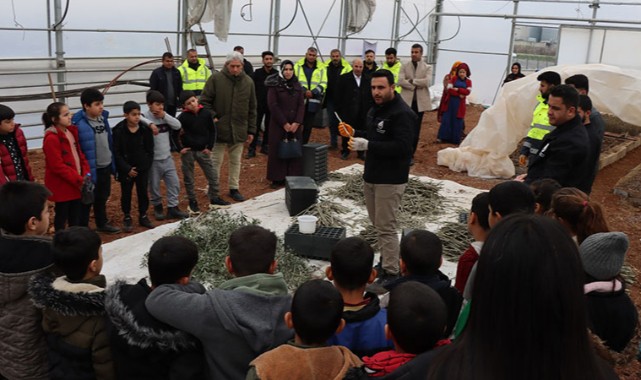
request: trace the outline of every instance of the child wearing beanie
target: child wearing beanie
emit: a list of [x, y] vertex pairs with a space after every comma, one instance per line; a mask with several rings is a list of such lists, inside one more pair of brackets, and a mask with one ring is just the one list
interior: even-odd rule
[[628, 237], [622, 232], [604, 232], [590, 235], [581, 243], [579, 248], [584, 269], [586, 273], [586, 283], [584, 287], [588, 314], [588, 320], [591, 331], [601, 339], [610, 350], [620, 353], [624, 351], [634, 336], [638, 323], [638, 313], [635, 306], [625, 291], [625, 283], [619, 275], [629, 246]]

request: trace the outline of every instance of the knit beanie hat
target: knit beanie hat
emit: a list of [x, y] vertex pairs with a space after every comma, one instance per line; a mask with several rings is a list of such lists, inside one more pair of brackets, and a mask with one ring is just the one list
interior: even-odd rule
[[185, 90], [187, 91], [183, 91], [180, 93], [179, 100], [180, 106], [184, 106], [185, 102], [192, 97], [194, 97], [196, 96], [194, 92], [190, 90]]
[[603, 281], [612, 279], [618, 275], [624, 262], [625, 255], [629, 246], [629, 241], [627, 235], [621, 232], [605, 232], [603, 233], [596, 233], [587, 237], [582, 243], [579, 248], [582, 261], [585, 272], [597, 280]]

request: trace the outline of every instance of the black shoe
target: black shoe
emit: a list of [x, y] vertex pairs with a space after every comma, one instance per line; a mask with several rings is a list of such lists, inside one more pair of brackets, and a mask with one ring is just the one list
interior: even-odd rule
[[167, 218], [172, 219], [184, 219], [189, 217], [190, 216], [186, 213], [182, 211], [176, 206], [174, 207], [168, 207], [167, 216]]
[[269, 150], [268, 147], [268, 145], [262, 145], [260, 153], [263, 154], [267, 155]]
[[144, 227], [148, 229], [153, 229], [155, 226], [152, 224], [147, 216], [148, 215], [145, 215], [141, 217], [139, 221], [140, 226]]
[[105, 225], [98, 227], [97, 226], [97, 231], [100, 232], [110, 234], [116, 234], [121, 232], [121, 229], [106, 223]]
[[357, 157], [362, 160], [365, 161], [365, 151], [358, 151], [357, 153]]
[[241, 202], [245, 201], [245, 199], [239, 191], [238, 189], [230, 189], [229, 195], [234, 201]]
[[189, 212], [194, 213], [199, 213], [200, 211], [198, 204], [196, 200], [189, 200]]
[[123, 231], [127, 233], [132, 232], [133, 230], [133, 226], [132, 219], [130, 215], [126, 215], [124, 218], [123, 225]]
[[250, 148], [247, 153], [246, 158], [251, 158], [256, 157], [256, 153], [255, 149]]
[[231, 203], [226, 201], [219, 197], [216, 197], [210, 200], [210, 206], [214, 208], [226, 208], [230, 207]]
[[341, 153], [341, 159], [343, 160], [347, 160], [349, 157], [349, 152], [347, 151], [345, 151]]
[[161, 221], [165, 219], [166, 219], [166, 217], [164, 213], [162, 204], [160, 204], [154, 206], [154, 217], [157, 221]]

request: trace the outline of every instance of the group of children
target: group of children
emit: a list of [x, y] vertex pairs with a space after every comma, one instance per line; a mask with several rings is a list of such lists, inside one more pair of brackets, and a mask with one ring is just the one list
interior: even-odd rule
[[[104, 97], [98, 90], [91, 88], [83, 91], [80, 97], [83, 109], [72, 116], [69, 106], [60, 102], [50, 103], [42, 117], [44, 126], [43, 149], [45, 156], [45, 185], [51, 192], [50, 200], [55, 202], [54, 226], [57, 231], [69, 226], [88, 226], [91, 209], [93, 208], [97, 232], [118, 233], [121, 229], [109, 223], [105, 205], [111, 193], [112, 175], [121, 183], [121, 207], [124, 215], [123, 230], [130, 233], [133, 229], [131, 210], [133, 186], [136, 187], [139, 225], [149, 229], [154, 227], [147, 214], [151, 202], [156, 220], [186, 218], [189, 214], [179, 209], [180, 183], [171, 151], [177, 151], [181, 154], [184, 183], [189, 199], [189, 207], [192, 212], [199, 212], [194, 185], [194, 161], [201, 166], [209, 184], [208, 196], [212, 205], [222, 207], [230, 205], [218, 196], [218, 175], [210, 157], [216, 138], [216, 129], [211, 113], [198, 104], [198, 99], [192, 91], [185, 91], [180, 96], [184, 112], [176, 119], [164, 111], [164, 96], [158, 91], [149, 91], [146, 97], [148, 110], [142, 114], [140, 104], [128, 100], [123, 106], [124, 119], [112, 129], [108, 123], [109, 114], [103, 107]], [[33, 181], [24, 133], [14, 121], [15, 113], [11, 108], [0, 104], [0, 185], [6, 182], [20, 180]], [[165, 184], [168, 212], [164, 211], [161, 181]]]
[[[553, 360], [550, 366], [565, 374], [579, 374], [582, 370], [559, 363], [559, 359], [577, 361], [559, 353], [549, 334], [560, 340], [570, 335], [577, 339], [577, 352], [596, 378], [609, 378], [609, 365], [580, 344], [589, 344], [587, 327], [612, 356], [631, 354], [638, 322], [637, 311], [627, 294], [620, 273], [629, 243], [623, 233], [609, 232], [599, 205], [590, 201], [584, 193], [544, 180], [529, 186], [512, 180], [474, 197], [467, 227], [476, 240], [459, 260], [455, 289], [441, 271], [442, 245], [438, 237], [427, 230], [413, 230], [401, 238], [400, 261], [402, 277], [378, 295], [367, 290], [376, 277], [373, 248], [359, 237], [346, 237], [334, 246], [326, 273], [328, 280], [311, 280], [298, 287], [292, 298], [275, 259], [277, 236], [256, 224], [239, 228], [230, 235], [226, 267], [233, 278], [209, 291], [189, 277], [198, 261], [198, 248], [189, 238], [166, 236], [153, 243], [148, 256], [149, 278], [132, 285], [119, 281], [107, 288], [102, 270], [102, 249], [99, 234], [82, 226], [57, 231], [52, 241], [44, 237], [49, 222], [47, 200], [51, 193], [44, 186], [28, 181], [12, 181], [0, 187], [0, 250], [7, 253], [0, 264], [0, 284], [5, 290], [0, 309], [1, 335], [0, 374], [9, 379], [20, 378], [173, 379], [278, 379], [285, 378], [362, 379], [370, 377], [414, 379], [425, 378], [428, 371], [435, 378], [469, 378], [470, 370], [481, 378], [514, 378], [516, 364], [532, 366], [532, 361]], [[546, 350], [535, 350], [506, 364], [518, 342], [535, 346], [546, 342], [557, 358], [547, 358]], [[495, 352], [469, 351], [489, 336], [506, 357], [495, 356]], [[466, 351], [495, 361], [496, 366], [485, 367], [468, 355], [460, 358], [460, 368], [451, 361]], [[546, 304], [552, 302], [558, 313], [548, 313]], [[543, 325], [539, 338], [530, 335]], [[532, 374], [553, 370], [545, 366]]]

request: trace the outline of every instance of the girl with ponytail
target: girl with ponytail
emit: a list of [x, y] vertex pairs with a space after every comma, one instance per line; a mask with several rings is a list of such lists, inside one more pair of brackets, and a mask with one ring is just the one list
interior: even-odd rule
[[49, 199], [55, 203], [55, 213], [54, 224], [56, 231], [64, 229], [66, 225], [72, 226], [78, 225], [81, 211], [81, 190], [85, 177], [89, 172], [89, 165], [78, 144], [78, 134], [77, 127], [71, 124], [71, 114], [67, 105], [59, 102], [54, 102], [48, 106], [42, 118], [45, 128], [43, 144], [43, 149], [45, 156], [45, 186], [53, 193]]
[[582, 191], [576, 188], [562, 188], [553, 195], [550, 207], [551, 207], [547, 214], [559, 220], [570, 232], [579, 245], [589, 236], [596, 233], [605, 232], [609, 232], [609, 228], [605, 219], [601, 206], [597, 203], [590, 200], [588, 195]]

